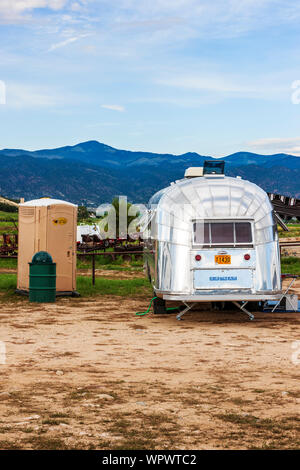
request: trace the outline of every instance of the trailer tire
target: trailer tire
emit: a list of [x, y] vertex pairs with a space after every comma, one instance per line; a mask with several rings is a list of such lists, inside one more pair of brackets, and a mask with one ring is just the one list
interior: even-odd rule
[[153, 313], [156, 314], [166, 314], [168, 313], [166, 309], [166, 303], [163, 299], [156, 297], [153, 301]]

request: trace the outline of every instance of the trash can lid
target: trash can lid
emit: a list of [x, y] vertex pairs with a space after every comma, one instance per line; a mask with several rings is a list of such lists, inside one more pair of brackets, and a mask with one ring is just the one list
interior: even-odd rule
[[41, 264], [53, 264], [53, 260], [50, 254], [44, 251], [40, 251], [33, 256], [32, 260], [32, 264], [36, 264], [34, 265]]

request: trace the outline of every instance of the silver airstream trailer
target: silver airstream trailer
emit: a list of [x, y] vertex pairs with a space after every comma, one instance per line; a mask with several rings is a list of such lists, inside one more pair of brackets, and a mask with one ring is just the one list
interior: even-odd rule
[[166, 313], [166, 301], [180, 302], [184, 309], [177, 315], [178, 319], [198, 302], [231, 302], [243, 310], [252, 319], [249, 306], [268, 300], [277, 300], [281, 298], [281, 279], [280, 256], [277, 228], [272, 206], [267, 195], [260, 187], [239, 177], [229, 177], [224, 175], [224, 162], [205, 162], [204, 168], [190, 168], [186, 171], [184, 179], [177, 181], [154, 195], [150, 200], [145, 238], [145, 262], [156, 298], [154, 302], [154, 313]]

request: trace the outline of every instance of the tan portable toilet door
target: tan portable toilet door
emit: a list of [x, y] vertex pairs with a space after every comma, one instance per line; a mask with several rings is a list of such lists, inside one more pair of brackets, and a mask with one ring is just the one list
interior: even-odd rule
[[74, 223], [76, 223], [75, 216], [75, 209], [73, 206], [65, 205], [52, 205], [48, 207], [47, 251], [51, 254], [53, 261], [57, 263], [57, 291], [64, 292], [74, 291], [76, 289], [75, 270], [76, 256]]
[[36, 207], [19, 207], [19, 239], [18, 262], [18, 277], [17, 288], [21, 290], [29, 290], [29, 267], [28, 263], [31, 262], [33, 256], [35, 252], [36, 226], [35, 222], [36, 220]]

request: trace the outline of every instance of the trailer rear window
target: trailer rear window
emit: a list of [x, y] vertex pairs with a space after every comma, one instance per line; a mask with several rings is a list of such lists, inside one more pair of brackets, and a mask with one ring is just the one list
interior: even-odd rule
[[223, 246], [230, 247], [236, 247], [241, 246], [248, 247], [252, 247], [252, 237], [251, 222], [194, 222], [194, 244], [203, 246], [204, 247], [219, 247]]

